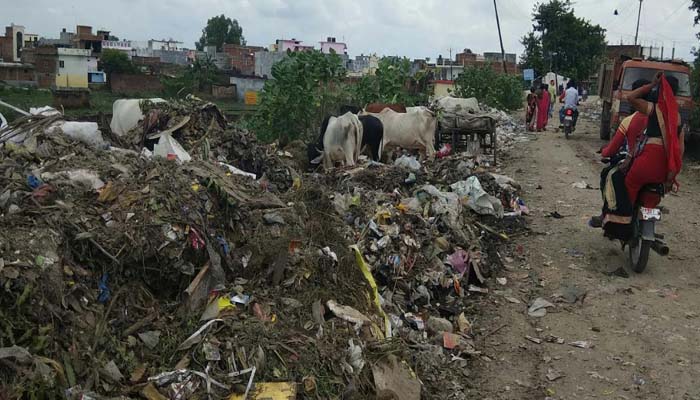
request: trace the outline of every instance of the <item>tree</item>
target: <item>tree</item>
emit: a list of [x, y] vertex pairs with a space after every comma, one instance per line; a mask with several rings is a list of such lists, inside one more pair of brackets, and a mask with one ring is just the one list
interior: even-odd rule
[[292, 140], [302, 137], [310, 138], [315, 136], [323, 118], [338, 109], [339, 105], [348, 103], [348, 91], [342, 81], [345, 75], [342, 59], [336, 54], [325, 55], [315, 50], [302, 52], [289, 52], [287, 56], [272, 67], [272, 79], [267, 80], [262, 91], [258, 111], [251, 122], [251, 128], [260, 139], [267, 142], [277, 140], [283, 145]]
[[246, 45], [242, 28], [236, 19], [231, 19], [223, 15], [213, 17], [208, 20], [206, 26], [202, 31], [202, 36], [196, 44], [197, 49], [201, 51], [207, 46], [216, 46], [217, 51], [221, 51], [224, 43], [231, 44]]
[[411, 66], [410, 62], [407, 58], [391, 57], [384, 57], [379, 60], [377, 71], [374, 75], [369, 75], [362, 77], [353, 88], [354, 99], [357, 104], [365, 105], [372, 102], [389, 103], [399, 103], [407, 105], [414, 105], [418, 103], [423, 103], [427, 101], [427, 95], [424, 95], [426, 83], [423, 74], [412, 77], [410, 72]]
[[519, 75], [505, 74], [498, 72], [490, 65], [484, 65], [480, 66], [468, 66], [464, 70], [455, 80], [455, 91], [458, 97], [466, 98], [475, 97], [480, 101], [492, 107], [507, 110], [515, 110], [522, 107], [523, 99], [523, 90], [522, 81]]
[[557, 72], [577, 80], [584, 80], [594, 73], [604, 52], [606, 44], [605, 37], [605, 29], [586, 20], [575, 16], [570, 0], [551, 0], [546, 3], [540, 3], [535, 6], [533, 13], [533, 30], [521, 39], [521, 43], [526, 47], [522, 59], [528, 62], [525, 66], [535, 69], [538, 75], [543, 74], [550, 67]]
[[101, 70], [106, 73], [108, 86], [111, 87], [112, 73], [126, 73], [131, 74], [140, 72], [133, 64], [126, 53], [122, 51], [113, 49], [104, 49], [102, 52], [99, 63]]

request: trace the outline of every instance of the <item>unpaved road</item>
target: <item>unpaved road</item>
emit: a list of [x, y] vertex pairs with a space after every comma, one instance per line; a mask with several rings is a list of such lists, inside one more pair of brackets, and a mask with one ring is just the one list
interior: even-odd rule
[[[581, 119], [578, 130], [569, 141], [553, 130], [532, 136], [536, 140], [517, 145], [503, 171], [523, 184], [524, 197], [532, 211], [530, 235], [512, 239], [515, 253], [499, 276], [508, 278], [505, 287], [492, 282], [491, 309], [486, 311], [477, 340], [484, 356], [474, 364], [474, 398], [493, 399], [700, 399], [700, 225], [700, 173], [688, 162], [680, 179], [682, 187], [678, 195], [667, 196], [662, 203], [669, 211], [657, 227], [657, 232], [664, 233], [671, 248], [671, 256], [663, 258], [653, 253], [646, 271], [639, 275], [628, 269], [629, 278], [605, 274], [626, 264], [620, 244], [603, 238], [601, 231], [589, 228], [586, 223], [590, 216], [600, 212], [601, 201], [599, 191], [572, 188], [571, 183], [584, 180], [597, 189], [601, 164], [597, 162], [595, 150], [601, 146], [596, 122]], [[555, 304], [542, 319], [527, 316], [527, 306], [539, 296]], [[562, 293], [574, 296], [582, 294], [576, 303], [567, 303], [557, 296]], [[568, 343], [587, 340], [592, 348], [577, 348]], [[555, 210], [565, 217], [561, 219], [546, 217]], [[513, 303], [504, 297], [517, 298], [522, 304]], [[542, 340], [541, 345], [529, 340], [526, 336]], [[565, 344], [556, 343], [560, 337]]]

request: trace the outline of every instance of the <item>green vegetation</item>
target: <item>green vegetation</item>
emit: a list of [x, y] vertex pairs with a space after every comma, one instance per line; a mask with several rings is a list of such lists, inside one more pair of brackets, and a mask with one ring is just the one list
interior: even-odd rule
[[534, 68], [538, 76], [552, 69], [578, 81], [587, 79], [596, 71], [605, 49], [605, 29], [586, 20], [575, 16], [570, 0], [550, 0], [549, 2], [537, 4], [533, 14], [533, 31], [524, 36], [521, 41], [525, 48], [521, 63], [523, 67]]
[[419, 104], [425, 104], [427, 100], [427, 75], [422, 72], [413, 77], [410, 73], [410, 62], [407, 58], [389, 57], [380, 58], [376, 74], [362, 77], [352, 89], [353, 98], [357, 104], [365, 105], [372, 102], [389, 103], [400, 103], [409, 106]]
[[108, 76], [113, 73], [137, 73], [138, 69], [133, 64], [126, 53], [122, 51], [111, 49], [104, 49], [100, 58], [100, 66], [102, 69]]
[[196, 59], [193, 64], [186, 68], [183, 74], [175, 77], [168, 77], [164, 76], [161, 80], [165, 88], [166, 94], [170, 96], [177, 96], [183, 93], [195, 93], [205, 91], [210, 88], [212, 84], [226, 79], [219, 74], [221, 73], [210, 58]]
[[246, 44], [242, 28], [236, 19], [231, 19], [223, 15], [213, 17], [208, 20], [206, 26], [202, 31], [202, 36], [196, 44], [196, 49], [202, 51], [207, 46], [216, 46], [218, 51], [221, 51], [223, 44]]
[[337, 109], [339, 105], [349, 100], [349, 92], [343, 81], [345, 73], [341, 58], [335, 54], [325, 55], [318, 51], [288, 53], [288, 57], [273, 66], [271, 79], [266, 82], [262, 92], [258, 111], [250, 122], [250, 126], [260, 139], [266, 141], [278, 140], [283, 144], [301, 137], [311, 137], [319, 125], [324, 116]]
[[480, 101], [492, 107], [508, 110], [515, 110], [522, 107], [523, 97], [523, 85], [519, 75], [513, 75], [497, 73], [489, 64], [484, 66], [472, 66], [465, 68], [464, 72], [458, 76], [455, 82], [455, 91], [457, 96], [466, 98], [475, 97]]

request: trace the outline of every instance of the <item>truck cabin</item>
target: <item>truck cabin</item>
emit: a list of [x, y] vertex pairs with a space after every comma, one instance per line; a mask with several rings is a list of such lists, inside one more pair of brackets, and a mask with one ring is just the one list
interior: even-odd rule
[[613, 126], [617, 126], [620, 121], [633, 112], [631, 105], [626, 100], [626, 94], [632, 91], [632, 86], [634, 82], [640, 79], [652, 80], [658, 71], [663, 71], [666, 75], [675, 77], [679, 84], [676, 96], [679, 106], [682, 122], [687, 123], [690, 117], [692, 105], [689, 69], [685, 63], [679, 62], [667, 62], [634, 59], [623, 62], [621, 72], [619, 78], [613, 82], [614, 98], [614, 103], [618, 103], [619, 107], [613, 118]]

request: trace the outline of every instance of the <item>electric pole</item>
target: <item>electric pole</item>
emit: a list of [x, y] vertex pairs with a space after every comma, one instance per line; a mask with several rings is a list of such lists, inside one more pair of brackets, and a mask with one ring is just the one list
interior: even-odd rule
[[639, 3], [638, 17], [636, 29], [635, 38], [635, 43], [634, 41], [635, 46], [637, 45], [638, 35], [640, 19], [641, 14], [642, 2], [644, 0], [639, 0], [640, 5]]
[[499, 18], [497, 8], [496, 0], [493, 1], [494, 5], [495, 13], [497, 23], [499, 38], [501, 50], [502, 58], [503, 70], [504, 74], [507, 74], [507, 70], [505, 57], [505, 53], [503, 44], [501, 31]]

